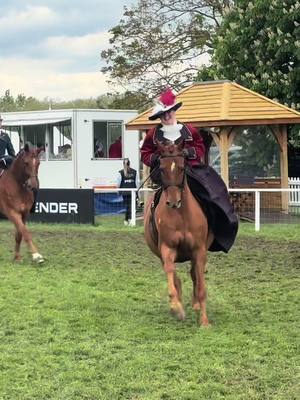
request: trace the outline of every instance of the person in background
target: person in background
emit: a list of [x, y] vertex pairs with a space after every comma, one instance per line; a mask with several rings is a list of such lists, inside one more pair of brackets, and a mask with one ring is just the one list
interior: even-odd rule
[[97, 140], [95, 144], [95, 148], [94, 157], [97, 158], [103, 158], [104, 156], [104, 147], [102, 143], [98, 140]]
[[[130, 167], [130, 161], [127, 157], [123, 161], [123, 169], [118, 172], [117, 181], [117, 186], [120, 188], [124, 188], [128, 189], [133, 188], [138, 188], [138, 175], [136, 170]], [[134, 193], [131, 191], [124, 191], [119, 193], [122, 194], [125, 207], [125, 214], [124, 225], [131, 225], [131, 209], [132, 211], [131, 202], [131, 195]]]
[[[178, 144], [184, 141], [184, 146], [183, 153], [185, 157], [187, 166], [186, 171], [188, 184], [193, 194], [205, 211], [210, 229], [213, 231], [215, 239], [209, 251], [221, 251], [228, 252], [234, 242], [238, 228], [238, 220], [233, 210], [225, 183], [215, 170], [209, 166], [205, 164], [205, 147], [203, 139], [200, 133], [190, 124], [178, 122], [176, 116], [176, 111], [182, 106], [182, 102], [176, 102], [176, 97], [170, 89], [166, 89], [161, 95], [149, 118], [151, 120], [155, 120], [160, 119], [160, 123], [148, 131], [140, 149], [142, 162], [146, 165], [150, 167], [152, 180], [161, 186], [159, 167], [159, 163], [160, 153], [158, 147], [158, 141], [164, 144], [173, 143]], [[157, 205], [161, 191], [160, 188], [155, 196], [153, 207]]]
[[2, 129], [2, 124], [3, 120], [0, 114], [0, 167], [4, 168], [8, 168], [12, 163], [14, 158], [15, 158], [15, 151], [10, 138], [8, 134], [3, 130]]
[[110, 145], [109, 150], [109, 158], [122, 158], [122, 145], [121, 136], [120, 136]]

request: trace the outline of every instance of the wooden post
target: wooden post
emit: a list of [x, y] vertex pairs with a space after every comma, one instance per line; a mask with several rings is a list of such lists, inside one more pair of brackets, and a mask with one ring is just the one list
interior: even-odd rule
[[221, 164], [220, 162], [221, 170], [221, 176], [225, 183], [228, 188], [229, 184], [229, 175], [228, 154], [228, 132], [226, 128], [220, 131], [220, 158]]
[[231, 126], [229, 127], [225, 127], [221, 128], [220, 132], [218, 133], [215, 132], [211, 133], [214, 140], [217, 146], [219, 147], [220, 155], [221, 176], [227, 187], [229, 186], [229, 174], [228, 153], [229, 149], [233, 142], [234, 138], [236, 134], [236, 130]]
[[[285, 125], [278, 126], [274, 125], [271, 129], [279, 145], [280, 149], [280, 160], [281, 182], [281, 188], [288, 188], [288, 165], [287, 142], [287, 126]], [[281, 196], [282, 202], [282, 210], [287, 213], [289, 208], [288, 203], [288, 192], [282, 192]]]

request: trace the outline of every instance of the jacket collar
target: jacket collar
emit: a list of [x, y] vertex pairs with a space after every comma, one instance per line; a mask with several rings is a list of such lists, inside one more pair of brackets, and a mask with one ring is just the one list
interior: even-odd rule
[[[181, 123], [182, 125], [182, 129], [181, 127], [180, 134], [181, 136], [176, 139], [175, 142], [176, 143], [180, 142], [182, 139], [186, 141], [191, 141], [193, 140], [191, 131], [189, 129], [185, 124]], [[162, 124], [159, 124], [156, 128], [153, 137], [153, 143], [156, 144], [158, 143], [156, 142], [160, 142], [164, 143], [170, 141], [164, 137], [164, 134], [161, 128], [162, 128]], [[180, 123], [179, 120], [178, 123]]]

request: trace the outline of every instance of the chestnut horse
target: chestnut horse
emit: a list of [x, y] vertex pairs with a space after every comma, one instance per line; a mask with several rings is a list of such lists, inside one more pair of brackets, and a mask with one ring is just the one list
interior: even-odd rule
[[171, 312], [181, 319], [186, 318], [182, 302], [181, 282], [175, 271], [175, 262], [191, 261], [191, 268], [190, 272], [193, 284], [193, 295], [192, 299], [193, 309], [200, 313], [199, 323], [205, 326], [209, 325], [206, 309], [205, 269], [208, 249], [213, 241], [213, 235], [209, 228], [207, 219], [201, 207], [191, 192], [187, 182], [185, 159], [183, 153], [183, 141], [177, 145], [172, 143], [165, 145], [158, 143], [158, 148], [161, 155], [159, 167], [162, 185], [162, 193], [157, 207], [153, 210], [152, 201], [149, 202], [145, 213], [144, 224], [146, 241], [152, 252], [161, 259], [167, 278]]
[[20, 251], [20, 247], [22, 239], [26, 242], [32, 255], [32, 260], [38, 264], [44, 261], [43, 256], [38, 253], [37, 249], [33, 243], [31, 234], [25, 225], [26, 221], [34, 202], [34, 197], [33, 190], [37, 190], [39, 186], [38, 171], [40, 162], [39, 155], [43, 149], [30, 149], [26, 144], [24, 148], [19, 152], [9, 169], [1, 170], [0, 175], [0, 212], [8, 218], [16, 226], [15, 243], [15, 248], [14, 261], [21, 261]]

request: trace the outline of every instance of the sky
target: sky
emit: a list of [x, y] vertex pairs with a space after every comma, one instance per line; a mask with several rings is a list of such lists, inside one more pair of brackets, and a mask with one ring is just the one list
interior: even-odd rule
[[32, 96], [41, 100], [47, 97], [58, 101], [96, 97], [111, 90], [106, 82], [106, 77], [99, 71], [104, 64], [100, 56], [102, 50], [109, 47], [109, 29], [118, 24], [124, 10], [124, 4], [129, 6], [134, 1], [122, 0], [0, 0], [0, 97], [4, 94], [5, 90], [10, 89], [12, 96], [22, 93], [27, 97]]

